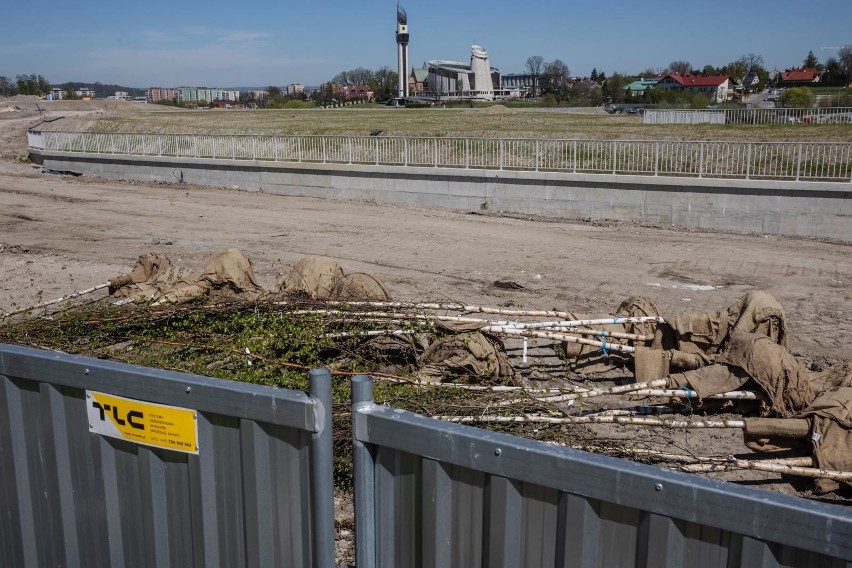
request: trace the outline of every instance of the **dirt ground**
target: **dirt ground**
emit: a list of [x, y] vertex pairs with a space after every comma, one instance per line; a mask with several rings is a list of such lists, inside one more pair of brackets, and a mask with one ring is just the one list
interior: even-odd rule
[[[478, 305], [609, 313], [626, 297], [641, 295], [655, 300], [665, 313], [720, 310], [753, 289], [769, 292], [784, 305], [789, 320], [790, 348], [797, 356], [813, 364], [852, 359], [852, 246], [841, 243], [763, 235], [705, 232], [622, 223], [546, 220], [372, 203], [293, 197], [173, 184], [128, 183], [45, 174], [24, 160], [26, 144], [25, 129], [40, 117], [0, 115], [0, 309], [9, 311], [99, 284], [128, 271], [139, 254], [152, 250], [167, 254], [174, 263], [200, 270], [213, 250], [236, 246], [250, 257], [262, 285], [270, 290], [298, 259], [311, 253], [334, 257], [347, 272], [364, 271], [382, 279], [395, 299], [406, 301], [452, 301]], [[699, 455], [748, 454], [739, 431], [659, 432], [645, 429], [642, 434], [671, 450], [691, 449]], [[750, 472], [718, 474], [722, 478], [796, 494], [803, 485], [791, 486], [776, 475]], [[635, 427], [600, 427], [608, 436], [636, 438]], [[494, 286], [497, 281], [511, 281], [519, 286]]]

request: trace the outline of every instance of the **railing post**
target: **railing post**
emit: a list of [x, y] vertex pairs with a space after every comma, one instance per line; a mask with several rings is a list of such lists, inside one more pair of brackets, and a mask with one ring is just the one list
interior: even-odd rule
[[438, 153], [437, 142], [437, 138], [433, 138], [433, 146], [434, 162], [436, 169], [438, 166]]
[[333, 495], [334, 487], [332, 454], [333, 450], [332, 427], [332, 377], [329, 369], [312, 369], [310, 373], [310, 394], [315, 404], [316, 431], [311, 434], [311, 478], [312, 486], [311, 497], [313, 533], [313, 566], [334, 567], [335, 561], [334, 500]]
[[198, 135], [193, 135], [193, 153], [195, 158], [198, 158]]
[[615, 175], [617, 170], [617, 155], [616, 146], [617, 142], [613, 140], [612, 145], [612, 159], [613, 175]]
[[234, 136], [230, 136], [230, 142], [232, 159], [236, 161], [236, 146], [235, 142], [236, 138]]
[[252, 136], [252, 158], [253, 160], [257, 160], [257, 155], [256, 140], [257, 142], [256, 136]]
[[373, 387], [370, 377], [363, 375], [356, 375], [351, 382], [353, 450], [354, 480], [354, 506], [355, 514], [356, 566], [372, 567], [376, 566], [377, 546], [376, 528], [375, 465], [374, 451], [372, 447], [358, 440], [358, 431], [359, 415], [373, 405]]
[[271, 139], [273, 144], [274, 152], [274, 159], [276, 162], [280, 160], [280, 155], [279, 140], [277, 136], [273, 136]]
[[539, 171], [540, 166], [541, 154], [541, 142], [540, 140], [536, 140], [535, 161], [535, 171]]
[[323, 163], [327, 163], [327, 139], [324, 135], [321, 139], [322, 141], [322, 159]]
[[297, 144], [297, 160], [300, 164], [302, 161], [302, 140], [301, 136], [296, 138]]
[[500, 138], [499, 142], [499, 146], [498, 159], [499, 170], [504, 170], [504, 144], [505, 140]]
[[465, 168], [468, 169], [470, 164], [470, 140], [467, 138], [465, 138]]
[[704, 152], [705, 144], [703, 141], [700, 143], [699, 166], [699, 178], [703, 178], [703, 172]]
[[163, 154], [163, 139], [162, 135], [158, 135], [159, 154], [157, 155], [162, 156]]
[[353, 152], [352, 137], [348, 137], [347, 139], [348, 143], [348, 152], [349, 164], [353, 164]]
[[746, 176], [747, 177], [744, 179], [749, 179], [750, 173], [751, 160], [752, 152], [752, 143], [748, 143], [747, 150]]
[[659, 160], [660, 148], [659, 141], [655, 142], [655, 148], [654, 171], [654, 176], [658, 176], [659, 174]]
[[379, 166], [379, 139], [377, 135], [375, 138], [375, 165]]
[[572, 155], [573, 167], [573, 173], [576, 174], [578, 170], [578, 141], [574, 139], [573, 144], [573, 151]]
[[403, 139], [403, 153], [404, 151], [403, 162], [404, 166], [408, 166], [409, 161], [408, 150], [409, 152], [408, 138], [406, 137], [404, 138]]
[[802, 160], [802, 156], [803, 144], [799, 142], [798, 149], [797, 164], [796, 177], [796, 181], [799, 181], [800, 177], [801, 168]]

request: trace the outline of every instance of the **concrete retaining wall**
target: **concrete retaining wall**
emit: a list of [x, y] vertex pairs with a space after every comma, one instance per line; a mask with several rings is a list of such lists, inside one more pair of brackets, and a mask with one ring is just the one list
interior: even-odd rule
[[187, 183], [288, 195], [365, 200], [415, 204], [431, 207], [470, 210], [490, 210], [564, 218], [630, 220], [656, 224], [797, 236], [819, 237], [852, 241], [852, 184], [751, 180], [734, 180], [451, 169], [220, 160], [68, 153], [31, 150], [31, 159], [45, 167], [119, 179], [150, 181], [174, 181], [178, 169]]

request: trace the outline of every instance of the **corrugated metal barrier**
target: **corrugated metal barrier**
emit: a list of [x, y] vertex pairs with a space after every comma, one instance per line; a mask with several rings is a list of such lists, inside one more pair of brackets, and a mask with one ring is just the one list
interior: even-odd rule
[[331, 422], [331, 384], [329, 371], [311, 372], [311, 394], [150, 369], [0, 344], [0, 565], [7, 567], [147, 567], [334, 566], [334, 527]]
[[[0, 567], [196, 566], [334, 566], [335, 543], [331, 454], [331, 378], [328, 370], [312, 370], [310, 394], [169, 372], [0, 344]], [[353, 425], [357, 567], [593, 566], [852, 567], [852, 514], [842, 507], [805, 500], [445, 422], [374, 403], [369, 376], [353, 379]]]
[[439, 421], [373, 403], [371, 379], [361, 376], [353, 382], [353, 428], [355, 444], [357, 567], [511, 567], [684, 567], [848, 567], [852, 558], [852, 515], [846, 509], [630, 462]]

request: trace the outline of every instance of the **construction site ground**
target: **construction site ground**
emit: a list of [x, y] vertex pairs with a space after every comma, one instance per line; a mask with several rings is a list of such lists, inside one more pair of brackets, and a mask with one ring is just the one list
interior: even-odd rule
[[[152, 250], [168, 255], [173, 263], [200, 270], [213, 252], [223, 247], [238, 247], [251, 259], [261, 284], [271, 290], [298, 259], [313, 254], [334, 257], [347, 272], [364, 271], [380, 278], [397, 301], [435, 301], [598, 314], [611, 313], [623, 299], [647, 295], [665, 312], [714, 311], [727, 307], [748, 291], [763, 290], [775, 296], [787, 311], [791, 351], [816, 369], [852, 357], [852, 245], [845, 243], [764, 235], [705, 232], [629, 223], [542, 219], [478, 212], [427, 209], [387, 204], [282, 196], [171, 183], [140, 183], [47, 174], [25, 160], [25, 129], [36, 121], [31, 117], [2, 116], [0, 126], [0, 309], [10, 311], [100, 284], [129, 271], [140, 254]], [[699, 455], [748, 454], [739, 430], [673, 430], [632, 426], [592, 425], [585, 427], [600, 436], [682, 454]], [[630, 378], [623, 374], [581, 380], [564, 373], [544, 340], [522, 367], [524, 377], [569, 381], [582, 386], [607, 385]], [[769, 473], [733, 471], [706, 475], [810, 497], [811, 480], [797, 482]], [[603, 402], [610, 408], [637, 403], [627, 397], [609, 397]], [[518, 343], [508, 344], [514, 362], [519, 363]]]

